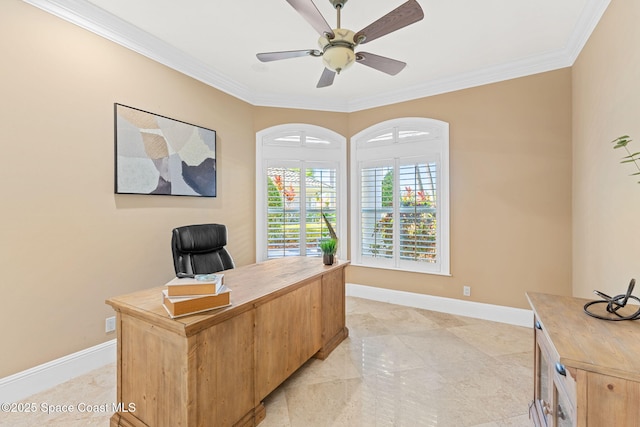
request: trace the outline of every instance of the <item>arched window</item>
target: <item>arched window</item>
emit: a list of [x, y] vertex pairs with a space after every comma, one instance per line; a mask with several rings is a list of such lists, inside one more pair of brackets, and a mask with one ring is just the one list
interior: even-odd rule
[[286, 124], [259, 131], [256, 137], [256, 212], [257, 224], [256, 257], [258, 261], [289, 256], [320, 256], [319, 242], [330, 236], [325, 217], [337, 233], [339, 243], [337, 256], [342, 259], [346, 253], [346, 141], [343, 136], [322, 127], [303, 124]]
[[399, 269], [449, 275], [449, 203], [448, 164], [449, 145], [448, 124], [437, 120], [422, 118], [403, 118], [384, 122], [363, 130], [351, 139], [351, 172], [352, 176], [351, 205], [352, 218], [351, 261], [355, 265]]

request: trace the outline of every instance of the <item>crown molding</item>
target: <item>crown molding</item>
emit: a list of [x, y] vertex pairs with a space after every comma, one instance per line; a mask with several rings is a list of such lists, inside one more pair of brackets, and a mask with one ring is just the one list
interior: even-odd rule
[[441, 94], [489, 84], [554, 70], [564, 68], [572, 65], [565, 55], [556, 53], [535, 56], [517, 61], [459, 74], [430, 81], [426, 83], [404, 88], [400, 90], [376, 96], [364, 97], [349, 103], [349, 111], [356, 111], [418, 99]]
[[351, 112], [348, 103], [340, 100], [312, 99], [308, 97], [296, 96], [286, 96], [270, 93], [262, 93], [260, 94], [254, 94], [252, 104], [257, 106], [266, 107], [285, 108], [337, 112]]
[[572, 66], [609, 4], [611, 0], [588, 0], [576, 24], [567, 45], [562, 49], [475, 71], [445, 77], [399, 90], [359, 98], [347, 101], [326, 100], [251, 91], [248, 87], [219, 72], [161, 40], [107, 12], [83, 0], [22, 0], [32, 5], [182, 73], [244, 101], [257, 106], [343, 112], [353, 112], [441, 94]]
[[187, 54], [152, 35], [103, 10], [83, 0], [22, 0], [25, 2], [131, 50], [177, 71], [218, 89], [235, 97], [250, 103], [252, 95], [248, 88], [229, 77], [211, 68]]
[[564, 68], [572, 66], [609, 5], [611, 0], [595, 0], [586, 3], [567, 44], [563, 49], [553, 52], [533, 56], [519, 60], [466, 73], [459, 74], [438, 79], [396, 91], [356, 99], [348, 103], [344, 111], [353, 112], [422, 98], [484, 85]]
[[588, 1], [585, 6], [564, 51], [568, 57], [571, 65], [575, 62], [586, 43], [610, 4], [611, 0], [598, 0], [594, 1]]

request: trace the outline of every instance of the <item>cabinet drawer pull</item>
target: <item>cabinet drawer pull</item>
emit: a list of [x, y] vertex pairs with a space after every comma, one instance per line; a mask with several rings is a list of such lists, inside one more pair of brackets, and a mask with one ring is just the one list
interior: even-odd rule
[[563, 376], [566, 376], [566, 371], [565, 366], [560, 363], [556, 363], [555, 366], [557, 373]]
[[542, 330], [542, 326], [540, 322], [538, 321], [536, 321], [535, 324], [535, 328], [539, 330]]
[[567, 418], [565, 414], [561, 405], [559, 403], [557, 406], [557, 414], [558, 418], [562, 420], [566, 420]]

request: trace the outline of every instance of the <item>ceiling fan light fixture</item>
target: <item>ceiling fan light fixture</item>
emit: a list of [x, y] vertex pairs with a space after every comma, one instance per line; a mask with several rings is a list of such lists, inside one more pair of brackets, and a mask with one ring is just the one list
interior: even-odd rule
[[352, 48], [341, 46], [334, 46], [329, 48], [323, 53], [322, 57], [324, 65], [328, 68], [339, 73], [352, 65], [356, 60], [355, 54]]
[[322, 57], [325, 67], [338, 73], [344, 70], [353, 64], [356, 60], [356, 56], [354, 50], [355, 44], [353, 38], [355, 34], [352, 30], [338, 28], [333, 30], [334, 38], [330, 40], [326, 37], [319, 37], [318, 44], [322, 51]]

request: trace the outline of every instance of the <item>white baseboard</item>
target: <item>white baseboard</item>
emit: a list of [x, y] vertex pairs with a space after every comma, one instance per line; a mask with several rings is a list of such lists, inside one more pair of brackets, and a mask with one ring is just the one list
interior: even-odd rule
[[[114, 339], [26, 370], [4, 378], [0, 379], [0, 403], [9, 403], [16, 402], [110, 363], [116, 362], [117, 341]], [[532, 327], [533, 321], [533, 312], [528, 310], [427, 295], [347, 283], [346, 288], [346, 295], [412, 307], [511, 324], [519, 326]]]
[[346, 295], [417, 308], [476, 318], [527, 327], [533, 327], [533, 312], [529, 310], [461, 300], [387, 289], [355, 284], [346, 283]]
[[116, 361], [117, 339], [106, 342], [57, 359], [4, 378], [0, 379], [0, 403], [13, 403], [50, 388], [95, 369]]

